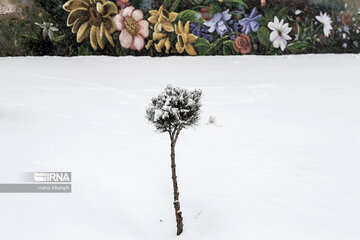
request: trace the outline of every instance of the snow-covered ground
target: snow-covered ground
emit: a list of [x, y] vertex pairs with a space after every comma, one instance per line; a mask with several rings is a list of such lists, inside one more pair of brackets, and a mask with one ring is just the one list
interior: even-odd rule
[[[264, 57], [124, 58], [96, 57], [64, 58], [0, 58], [0, 182], [10, 182], [23, 172], [50, 171], [73, 171], [73, 192], [69, 194], [0, 194], [0, 240], [64, 239], [77, 240], [175, 240], [360, 240], [360, 96], [360, 55], [322, 56]], [[202, 89], [204, 93], [202, 119], [197, 128], [185, 130], [181, 133], [177, 146], [177, 162], [181, 206], [184, 218], [184, 233], [176, 238], [175, 218], [173, 210], [169, 136], [155, 132], [145, 118], [145, 109], [151, 97], [157, 95], [169, 83], [175, 86]], [[207, 125], [209, 115], [217, 117], [217, 125]]]

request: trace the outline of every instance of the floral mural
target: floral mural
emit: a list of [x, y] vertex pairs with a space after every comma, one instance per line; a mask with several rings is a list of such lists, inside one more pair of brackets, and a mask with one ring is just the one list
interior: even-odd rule
[[171, 56], [242, 55], [270, 55], [324, 53], [360, 53], [360, 5], [359, 1], [303, 0], [294, 1], [278, 0], [129, 0], [45, 0], [10, 2], [6, 5], [1, 5], [0, 14], [0, 56], [11, 56], [32, 55], [36, 56], [51, 55], [65, 56], [94, 55], [124, 56], [128, 55], [141, 56]]

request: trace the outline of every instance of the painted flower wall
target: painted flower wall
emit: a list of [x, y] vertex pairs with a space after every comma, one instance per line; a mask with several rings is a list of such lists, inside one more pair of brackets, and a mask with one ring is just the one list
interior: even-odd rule
[[97, 55], [124, 56], [128, 55], [141, 56], [187, 56], [220, 55], [270, 55], [324, 53], [360, 53], [360, 2], [356, 0], [341, 1], [327, 0], [164, 0], [23, 0], [7, 0], [0, 4], [0, 56], [34, 56], [53, 55], [64, 56]]

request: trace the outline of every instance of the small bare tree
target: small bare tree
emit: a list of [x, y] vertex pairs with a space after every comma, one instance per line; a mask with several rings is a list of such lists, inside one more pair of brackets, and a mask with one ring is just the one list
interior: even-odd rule
[[181, 234], [183, 230], [183, 220], [182, 213], [180, 209], [179, 195], [176, 171], [175, 156], [175, 146], [181, 130], [188, 127], [195, 126], [199, 119], [200, 112], [202, 91], [200, 90], [189, 91], [185, 89], [175, 88], [169, 85], [165, 89], [159, 96], [152, 98], [150, 106], [146, 109], [146, 118], [155, 125], [156, 130], [160, 132], [166, 132], [169, 134], [171, 143], [171, 165], [173, 186], [174, 204], [175, 213], [177, 225], [177, 235]]

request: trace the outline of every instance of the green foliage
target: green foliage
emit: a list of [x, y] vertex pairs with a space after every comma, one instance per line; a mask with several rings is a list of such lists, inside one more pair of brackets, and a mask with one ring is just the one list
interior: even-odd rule
[[265, 27], [267, 27], [267, 25], [269, 21], [268, 19], [267, 21], [267, 18], [263, 16], [264, 17], [261, 17], [258, 21], [259, 25]]
[[166, 9], [168, 9], [169, 5], [171, 4], [171, 0], [164, 0], [163, 7]]
[[233, 41], [229, 40], [228, 40], [224, 42], [223, 45], [223, 55], [235, 55], [236, 53], [235, 49], [234, 51]]
[[260, 27], [257, 33], [257, 37], [261, 45], [268, 47], [271, 44], [270, 39], [270, 30], [266, 27]]
[[281, 9], [276, 15], [280, 21], [282, 19], [284, 20], [288, 18], [288, 7], [285, 7]]
[[172, 133], [176, 129], [181, 129], [190, 127], [196, 125], [200, 118], [200, 114], [202, 91], [200, 90], [188, 91], [187, 89], [177, 88], [168, 85], [163, 92], [156, 97], [152, 98], [149, 106], [146, 110], [146, 117], [149, 122], [153, 123], [157, 131], [162, 132], [167, 132]]
[[210, 42], [207, 40], [203, 38], [199, 38], [195, 41], [194, 46], [199, 56], [200, 55], [205, 55], [205, 54], [210, 47]]
[[222, 44], [225, 40], [221, 38], [218, 39], [212, 43], [211, 43], [209, 48], [208, 49], [205, 53], [205, 55], [216, 55], [216, 54], [221, 48]]
[[213, 17], [215, 13], [220, 12], [221, 12], [221, 7], [217, 4], [212, 4], [210, 5], [209, 14], [211, 18]]
[[53, 39], [53, 42], [58, 43], [65, 39], [66, 37], [65, 33], [64, 35], [62, 35], [58, 36]]
[[170, 13], [171, 12], [177, 11], [178, 8], [181, 1], [182, 0], [175, 0], [173, 4], [170, 9]]
[[287, 49], [292, 52], [297, 53], [298, 53], [305, 50], [308, 45], [308, 43], [307, 42], [298, 41], [288, 44]]
[[195, 23], [197, 23], [201, 24], [205, 22], [200, 13], [196, 11], [192, 10], [184, 10], [178, 14], [177, 21], [180, 20], [184, 23], [186, 23], [188, 21]]
[[264, 14], [265, 19], [267, 22], [272, 21], [274, 20], [275, 14], [274, 10], [270, 8], [266, 8]]
[[[234, 33], [230, 33], [232, 34], [227, 35], [222, 38], [220, 38], [210, 44], [210, 46], [205, 53], [205, 55], [231, 55], [228, 53], [233, 52], [235, 55], [235, 51], [233, 48], [233, 41], [228, 39], [230, 38], [230, 36]], [[231, 47], [230, 45], [231, 43]]]
[[[260, 27], [257, 32], [253, 32], [249, 34], [252, 44], [252, 54], [264, 54], [268, 55], [308, 53], [360, 53], [360, 35], [359, 31], [360, 21], [360, 14], [351, 16], [352, 22], [345, 31], [342, 23], [336, 20], [337, 16], [341, 17], [344, 12], [330, 5], [308, 5], [308, 10], [304, 11], [299, 15], [294, 15], [294, 3], [268, 1], [266, 7], [258, 8], [260, 14], [264, 15], [258, 20]], [[111, 46], [107, 40], [104, 49], [93, 50], [88, 37], [82, 43], [77, 43], [76, 36], [65, 23], [69, 13], [63, 10], [62, 6], [67, 0], [37, 0], [34, 6], [26, 5], [21, 7], [20, 13], [4, 17], [0, 15], [0, 56], [11, 56], [32, 55], [36, 56], [47, 55], [73, 56], [84, 55], [98, 55], [121, 56], [128, 55], [169, 56], [164, 53], [157, 53], [154, 47], [137, 51], [122, 48], [119, 41], [119, 30], [111, 35], [115, 43], [115, 47]], [[246, 16], [238, 12], [247, 7], [246, 12], [247, 16], [255, 5], [251, 1], [239, 0], [225, 0], [221, 2], [217, 0], [131, 0], [131, 4], [136, 8], [143, 11], [145, 21], [150, 15], [148, 11], [152, 9], [158, 9], [162, 5], [167, 9], [178, 13], [177, 19], [170, 24], [176, 25], [178, 21], [194, 23], [202, 25], [205, 21], [202, 15], [207, 14], [211, 17], [228, 9], [232, 16], [231, 20], [235, 22]], [[196, 41], [192, 44], [199, 55], [237, 55], [230, 37], [239, 34], [241, 28], [236, 32], [227, 32], [225, 36], [221, 37], [216, 32], [208, 33], [213, 39], [211, 43], [207, 40], [203, 29]], [[293, 29], [289, 34], [292, 40], [288, 41], [285, 51], [274, 48], [270, 40], [270, 30], [267, 23], [273, 22], [275, 16], [287, 23]], [[324, 36], [323, 24], [315, 24], [315, 18], [320, 11], [328, 13], [332, 19], [333, 30], [330, 36]], [[52, 23], [60, 30], [55, 32], [52, 40], [42, 34], [42, 28], [34, 23]], [[165, 32], [171, 43], [170, 54], [177, 54], [175, 45], [178, 40], [176, 32]], [[145, 41], [146, 44], [153, 36], [154, 24], [150, 24], [150, 35]], [[190, 32], [200, 34], [191, 27]], [[233, 27], [233, 23], [226, 22], [227, 26]], [[115, 3], [117, 0], [109, 0]], [[153, 42], [159, 43], [159, 40]]]
[[202, 4], [204, 0], [192, 0], [192, 2], [194, 5], [198, 5]]
[[225, 0], [222, 2], [227, 3], [240, 4], [241, 5], [247, 8], [248, 8], [248, 5], [242, 0]]

